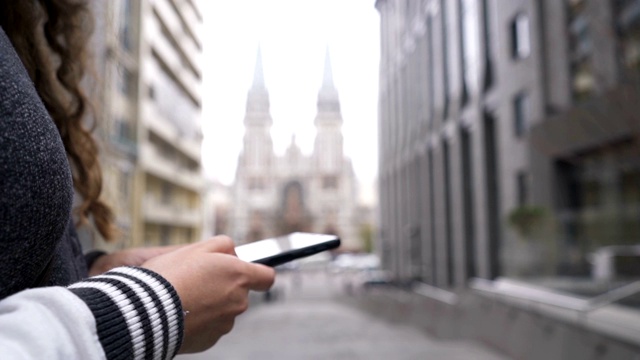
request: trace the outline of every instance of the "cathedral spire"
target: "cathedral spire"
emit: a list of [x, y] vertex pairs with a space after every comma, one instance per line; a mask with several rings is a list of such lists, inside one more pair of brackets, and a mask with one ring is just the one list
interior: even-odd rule
[[247, 113], [261, 113], [265, 115], [265, 119], [270, 119], [266, 122], [271, 123], [269, 112], [270, 104], [268, 91], [265, 84], [263, 68], [261, 45], [259, 45], [257, 51], [255, 66], [254, 71], [253, 83], [248, 92], [246, 110], [247, 108]]
[[325, 89], [335, 89], [333, 81], [333, 76], [330, 56], [329, 49], [327, 45], [325, 52], [324, 74], [322, 88]]
[[261, 46], [259, 44], [258, 48], [255, 65], [254, 71], [254, 75], [252, 88], [257, 89], [261, 89], [265, 88], [264, 73], [263, 71], [262, 56]]
[[340, 107], [338, 93], [333, 80], [333, 73], [329, 48], [327, 45], [325, 53], [325, 58], [323, 80], [321, 87], [318, 94], [318, 110], [321, 112], [340, 112]]

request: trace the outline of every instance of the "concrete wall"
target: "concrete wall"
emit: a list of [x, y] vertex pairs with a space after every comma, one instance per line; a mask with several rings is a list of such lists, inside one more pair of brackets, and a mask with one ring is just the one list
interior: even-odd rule
[[399, 323], [417, 327], [438, 338], [450, 340], [463, 339], [475, 341], [514, 359], [523, 360], [555, 360], [578, 359], [620, 360], [637, 360], [640, 356], [640, 342], [633, 343], [597, 330], [560, 319], [531, 306], [525, 307], [499, 301], [472, 291], [458, 293], [456, 304], [451, 304], [407, 290], [383, 288], [360, 293], [346, 301], [359, 309], [373, 314], [393, 323]]

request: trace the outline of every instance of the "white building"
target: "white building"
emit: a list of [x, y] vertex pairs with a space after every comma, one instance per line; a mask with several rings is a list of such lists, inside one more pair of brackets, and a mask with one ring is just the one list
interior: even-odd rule
[[239, 157], [233, 195], [233, 207], [230, 223], [230, 233], [235, 240], [242, 243], [296, 231], [334, 233], [340, 236], [345, 250], [358, 250], [362, 248], [358, 236], [356, 216], [358, 193], [357, 184], [351, 162], [345, 155], [343, 149], [342, 119], [338, 93], [333, 83], [331, 64], [328, 49], [326, 55], [323, 82], [318, 94], [317, 113], [315, 120], [316, 136], [312, 155], [303, 154], [294, 137], [284, 155], [275, 155], [271, 133], [272, 119], [270, 113], [269, 94], [264, 82], [261, 53], [258, 49], [253, 84], [248, 93], [245, 120], [244, 148]]

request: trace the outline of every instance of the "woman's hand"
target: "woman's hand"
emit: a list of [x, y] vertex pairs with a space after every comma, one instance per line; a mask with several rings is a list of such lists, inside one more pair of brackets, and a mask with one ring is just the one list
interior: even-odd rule
[[221, 337], [232, 329], [235, 317], [247, 310], [249, 290], [266, 291], [272, 286], [275, 276], [275, 270], [266, 266], [242, 261], [235, 256], [233, 240], [225, 236], [217, 236], [209, 240], [185, 246], [174, 251], [152, 258], [146, 262], [142, 266], [158, 273], [171, 283], [179, 295], [184, 311], [188, 311], [184, 323], [184, 338], [180, 353], [203, 351], [214, 345]]
[[174, 245], [172, 246], [164, 246], [140, 248], [134, 248], [118, 251], [100, 256], [94, 261], [89, 270], [89, 275], [92, 276], [98, 275], [120, 266], [140, 266], [145, 262], [154, 257], [185, 247], [187, 245]]

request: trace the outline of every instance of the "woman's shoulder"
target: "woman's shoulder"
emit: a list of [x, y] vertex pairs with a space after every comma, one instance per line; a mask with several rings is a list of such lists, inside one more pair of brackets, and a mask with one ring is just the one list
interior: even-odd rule
[[[70, 217], [73, 193], [73, 184], [70, 170], [63, 144], [56, 127], [39, 97], [23, 65], [6, 34], [0, 28], [0, 230], [0, 261], [5, 269], [9, 268], [24, 281], [35, 280], [55, 249], [57, 244], [65, 233]], [[20, 290], [22, 285], [15, 282], [19, 281], [2, 273], [0, 268], [0, 296]], [[23, 254], [34, 254], [28, 262], [24, 262]], [[44, 251], [33, 252], [36, 248]]]

